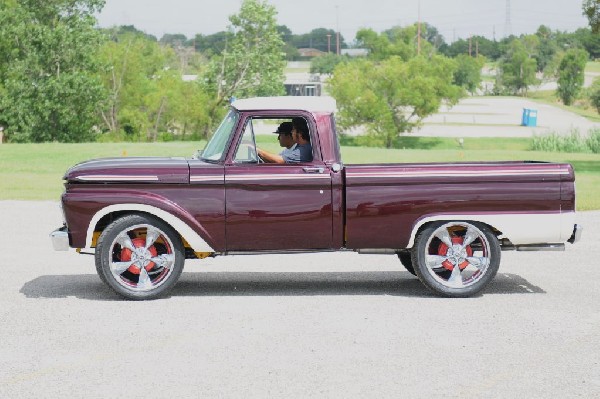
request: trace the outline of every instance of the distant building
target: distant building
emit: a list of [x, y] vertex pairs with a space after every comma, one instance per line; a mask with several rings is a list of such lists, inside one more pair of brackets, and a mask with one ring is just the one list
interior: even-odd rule
[[300, 57], [309, 58], [311, 58], [321, 56], [327, 54], [327, 53], [317, 49], [311, 48], [300, 48], [298, 50]]
[[286, 73], [284, 83], [287, 96], [321, 96], [323, 89], [320, 75], [307, 73]]
[[350, 57], [364, 57], [368, 56], [368, 49], [356, 48], [352, 48], [350, 49], [341, 49], [341, 55], [346, 55]]

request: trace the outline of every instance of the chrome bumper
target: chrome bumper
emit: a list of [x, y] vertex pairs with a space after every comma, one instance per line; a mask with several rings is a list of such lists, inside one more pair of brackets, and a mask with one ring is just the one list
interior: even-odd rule
[[583, 226], [576, 224], [574, 226], [573, 232], [571, 236], [568, 240], [568, 242], [573, 244], [579, 241], [580, 240], [583, 228]]
[[57, 251], [65, 251], [69, 250], [69, 238], [66, 226], [61, 227], [50, 233], [50, 236], [54, 250]]

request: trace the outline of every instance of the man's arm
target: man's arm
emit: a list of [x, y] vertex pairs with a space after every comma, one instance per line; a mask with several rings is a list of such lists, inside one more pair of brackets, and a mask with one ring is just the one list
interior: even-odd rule
[[260, 149], [257, 148], [257, 152], [261, 159], [262, 158], [265, 162], [269, 163], [273, 163], [284, 164], [285, 162], [284, 158], [280, 155], [272, 154], [264, 150]]

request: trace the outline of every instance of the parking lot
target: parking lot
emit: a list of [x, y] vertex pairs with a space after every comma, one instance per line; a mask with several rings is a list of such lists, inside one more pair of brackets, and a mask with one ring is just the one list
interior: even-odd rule
[[53, 251], [47, 234], [62, 223], [57, 202], [0, 201], [0, 265], [2, 272], [0, 296], [0, 398], [30, 398], [81, 397], [89, 398], [240, 397], [458, 397], [462, 398], [551, 397], [600, 397], [600, 212], [587, 212], [577, 215], [585, 228], [582, 241], [563, 252], [504, 252], [499, 274], [483, 294], [469, 299], [444, 299], [429, 294], [416, 278], [404, 270], [396, 257], [341, 253], [286, 255], [236, 256], [187, 262], [183, 276], [169, 298], [144, 302], [123, 301], [102, 284], [95, 272], [92, 256]]

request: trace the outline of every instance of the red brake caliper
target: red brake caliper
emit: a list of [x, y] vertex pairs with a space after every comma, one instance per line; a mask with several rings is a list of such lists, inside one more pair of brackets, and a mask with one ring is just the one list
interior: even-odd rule
[[[124, 262], [131, 261], [132, 253], [131, 249], [123, 248], [121, 251], [121, 261]], [[133, 246], [137, 248], [144, 247], [146, 240], [142, 238], [136, 238], [132, 240]], [[140, 274], [140, 267], [136, 265], [133, 265], [128, 268], [128, 271], [134, 274]], [[151, 246], [148, 250], [153, 257], [157, 257], [157, 251], [155, 247]], [[146, 270], [149, 271], [155, 266], [155, 262], [149, 262], [145, 267]]]
[[[446, 256], [449, 248], [446, 244], [442, 242], [438, 248], [438, 254], [441, 256]], [[451, 272], [454, 268], [454, 265], [447, 258], [442, 264], [443, 267]], [[461, 245], [464, 241], [462, 237], [455, 236], [450, 239], [454, 245]], [[467, 256], [471, 257], [474, 254], [472, 249], [469, 244], [465, 249], [466, 249]], [[460, 270], [462, 270], [468, 266], [469, 262], [465, 260], [459, 266]]]

